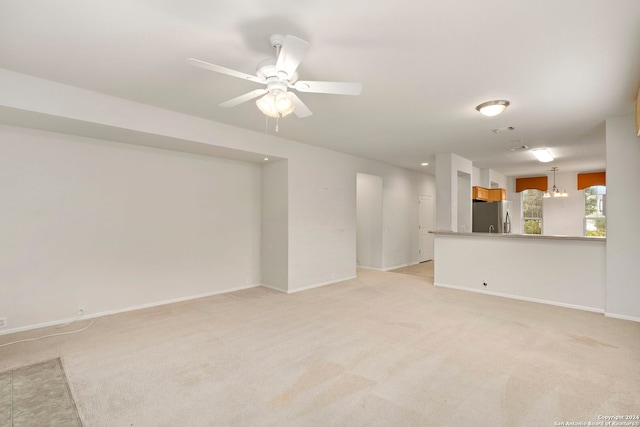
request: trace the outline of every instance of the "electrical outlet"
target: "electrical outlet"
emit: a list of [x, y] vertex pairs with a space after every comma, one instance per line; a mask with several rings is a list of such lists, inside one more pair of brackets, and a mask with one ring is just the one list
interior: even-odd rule
[[7, 326], [7, 317], [0, 317], [0, 328], [6, 328]]

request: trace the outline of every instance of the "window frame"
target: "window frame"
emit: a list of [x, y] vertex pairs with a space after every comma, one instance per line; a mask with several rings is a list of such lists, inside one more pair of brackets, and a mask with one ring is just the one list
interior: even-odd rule
[[[584, 204], [583, 227], [583, 236], [590, 237], [606, 237], [607, 224], [606, 205], [606, 185], [596, 185], [587, 187], [583, 190], [584, 194]], [[595, 196], [595, 215], [587, 214], [588, 205], [587, 205], [589, 196]], [[592, 221], [603, 221], [605, 227], [601, 228], [596, 226], [594, 231], [587, 228], [587, 224]], [[590, 192], [591, 189], [596, 189], [595, 193]], [[600, 235], [600, 230], [604, 231]], [[589, 234], [590, 231], [593, 234]]]
[[[521, 191], [521, 207], [522, 229], [522, 234], [531, 235], [542, 235], [544, 231], [543, 208], [543, 192], [537, 189], [529, 189]], [[536, 199], [539, 199], [539, 216], [525, 216], [526, 213], [532, 213], [530, 212], [526, 212], [525, 207], [525, 198], [530, 194], [536, 194]], [[538, 221], [540, 233], [528, 233], [526, 227], [528, 221]]]

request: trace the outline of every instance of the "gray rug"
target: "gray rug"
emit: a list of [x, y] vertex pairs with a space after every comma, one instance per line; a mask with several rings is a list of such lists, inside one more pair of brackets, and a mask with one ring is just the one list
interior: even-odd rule
[[0, 373], [0, 427], [61, 426], [67, 427], [82, 426], [75, 403], [71, 394], [61, 360], [57, 358], [52, 360]]

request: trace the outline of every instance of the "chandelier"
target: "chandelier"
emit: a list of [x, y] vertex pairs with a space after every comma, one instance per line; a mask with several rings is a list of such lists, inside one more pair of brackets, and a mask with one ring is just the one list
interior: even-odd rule
[[553, 172], [553, 186], [551, 190], [552, 191], [546, 191], [543, 196], [544, 198], [557, 197], [568, 197], [568, 192], [567, 194], [566, 190], [561, 192], [556, 185], [555, 176], [555, 174], [558, 169], [558, 167], [552, 167], [551, 171]]

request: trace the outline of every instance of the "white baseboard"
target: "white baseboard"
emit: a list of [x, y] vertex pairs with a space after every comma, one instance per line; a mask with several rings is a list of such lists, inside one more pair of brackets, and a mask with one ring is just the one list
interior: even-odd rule
[[272, 290], [283, 293], [287, 293], [287, 291], [277, 287], [265, 284], [261, 284], [260, 286], [267, 288], [271, 290]]
[[619, 319], [632, 321], [636, 322], [640, 322], [640, 317], [629, 316], [627, 315], [623, 315], [612, 313], [605, 312], [604, 314], [606, 318], [607, 317]]
[[287, 293], [294, 293], [308, 290], [316, 288], [333, 284], [357, 278], [357, 276], [351, 276], [349, 277], [343, 278], [326, 282], [319, 283], [312, 285], [287, 291]]
[[434, 282], [435, 286], [459, 290], [472, 292], [494, 296], [507, 298], [531, 302], [557, 306], [567, 308], [600, 313], [604, 313], [603, 309], [559, 302], [555, 301], [520, 296], [495, 292], [452, 285]]
[[357, 268], [368, 270], [377, 271], [381, 271], [379, 272], [385, 271], [385, 270], [381, 268], [373, 267], [358, 265]]
[[62, 325], [74, 321], [80, 321], [86, 319], [91, 319], [105, 316], [115, 314], [143, 309], [169, 304], [191, 300], [223, 294], [248, 289], [260, 286], [259, 284], [252, 284], [234, 288], [210, 292], [208, 293], [191, 296], [183, 297], [134, 306], [121, 309], [85, 314], [80, 317], [75, 317], [53, 321], [4, 330], [0, 332], [0, 336], [10, 334], [36, 329], [52, 326]]
[[388, 267], [381, 268], [365, 266], [361, 265], [357, 265], [357, 268], [359, 268], [376, 271], [385, 272], [405, 267], [416, 265], [421, 263], [420, 261], [416, 261], [414, 262], [406, 263]]
[[406, 267], [417, 264], [417, 262], [413, 263], [406, 263], [388, 267], [383, 268], [382, 271], [389, 271], [394, 270], [400, 268]]

